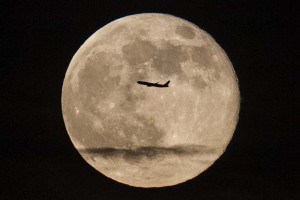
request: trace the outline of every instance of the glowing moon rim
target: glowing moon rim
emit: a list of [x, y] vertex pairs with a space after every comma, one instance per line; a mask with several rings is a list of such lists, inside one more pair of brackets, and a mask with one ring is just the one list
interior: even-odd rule
[[[195, 25], [183, 19], [167, 14], [148, 13], [128, 16], [114, 21], [101, 28], [90, 37], [80, 48], [73, 57], [65, 75], [62, 91], [62, 112], [66, 128], [72, 142], [81, 155], [93, 168], [112, 179], [125, 184], [137, 187], [161, 187], [174, 185], [184, 182], [197, 176], [208, 168], [222, 155], [231, 139], [237, 125], [240, 106], [240, 100], [238, 80], [231, 63], [226, 54], [210, 35]], [[171, 80], [169, 88], [149, 88], [135, 83], [139, 80], [162, 83]]]

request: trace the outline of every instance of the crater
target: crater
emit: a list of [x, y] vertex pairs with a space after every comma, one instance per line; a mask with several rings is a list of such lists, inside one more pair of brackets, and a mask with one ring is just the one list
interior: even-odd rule
[[188, 26], [177, 26], [175, 31], [176, 33], [177, 34], [183, 37], [184, 38], [189, 39], [193, 39], [195, 36], [195, 34], [192, 28]]

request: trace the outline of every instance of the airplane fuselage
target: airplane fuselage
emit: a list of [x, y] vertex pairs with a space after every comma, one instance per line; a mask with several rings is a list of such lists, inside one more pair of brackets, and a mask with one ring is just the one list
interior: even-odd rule
[[166, 87], [170, 87], [168, 86], [169, 80], [166, 84], [152, 83], [142, 81], [138, 81], [137, 83], [142, 85], [146, 85], [148, 87], [159, 87], [161, 88]]

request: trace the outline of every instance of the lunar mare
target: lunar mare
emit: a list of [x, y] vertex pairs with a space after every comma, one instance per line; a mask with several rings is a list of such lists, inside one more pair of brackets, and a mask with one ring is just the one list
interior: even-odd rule
[[[161, 187], [173, 185], [184, 182], [200, 174], [216, 161], [225, 150], [233, 135], [238, 119], [240, 97], [237, 78], [232, 65], [225, 53], [210, 35], [193, 24], [180, 18], [169, 15], [152, 13], [128, 16], [111, 22], [94, 33], [80, 48], [74, 56], [66, 72], [62, 90], [62, 109], [65, 125], [72, 142], [83, 158], [93, 167], [104, 175], [122, 183], [138, 187]], [[169, 88], [146, 87], [135, 83], [140, 80], [145, 81], [163, 83], [170, 80]]]

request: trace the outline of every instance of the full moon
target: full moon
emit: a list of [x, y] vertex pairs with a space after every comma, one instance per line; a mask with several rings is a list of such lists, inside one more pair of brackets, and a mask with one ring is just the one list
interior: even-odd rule
[[[240, 96], [237, 77], [230, 61], [226, 54], [210, 35], [195, 25], [183, 19], [171, 15], [150, 13], [133, 15], [118, 19], [101, 28], [85, 41], [73, 57], [65, 75], [62, 91], [62, 112], [66, 128], [72, 142], [82, 157], [95, 169], [113, 180], [136, 187], [161, 187], [175, 185], [191, 179], [197, 176], [207, 169], [222, 155], [231, 139], [237, 124], [240, 105]], [[164, 84], [170, 80], [168, 87], [149, 87], [137, 83], [137, 81], [152, 83]]]

